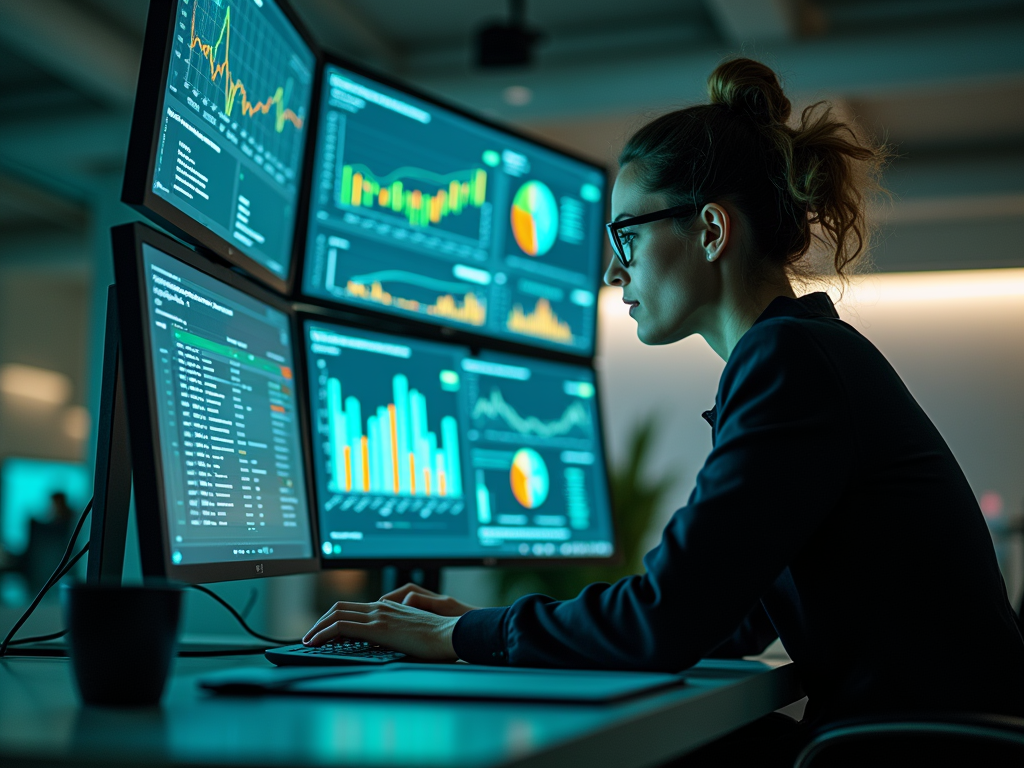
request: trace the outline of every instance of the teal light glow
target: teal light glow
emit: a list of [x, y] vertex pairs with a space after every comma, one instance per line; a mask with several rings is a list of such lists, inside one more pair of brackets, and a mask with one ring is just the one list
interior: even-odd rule
[[20, 458], [7, 458], [0, 469], [0, 544], [6, 552], [16, 555], [23, 553], [27, 545], [30, 519], [47, 519], [51, 505], [50, 494], [63, 491], [67, 496], [69, 505], [78, 515], [89, 500], [92, 478], [88, 468], [79, 463]]

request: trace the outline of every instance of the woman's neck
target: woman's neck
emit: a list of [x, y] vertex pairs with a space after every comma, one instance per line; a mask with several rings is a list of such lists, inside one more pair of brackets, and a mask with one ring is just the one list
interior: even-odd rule
[[764, 280], [753, 286], [741, 280], [734, 281], [724, 280], [722, 296], [711, 327], [702, 335], [712, 348], [723, 360], [727, 361], [738, 342], [773, 300], [779, 297], [797, 298], [787, 275], [783, 273], [770, 280]]

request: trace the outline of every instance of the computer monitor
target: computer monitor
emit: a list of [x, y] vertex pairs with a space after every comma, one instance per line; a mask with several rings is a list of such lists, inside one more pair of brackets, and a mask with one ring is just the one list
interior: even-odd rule
[[321, 553], [324, 564], [349, 566], [366, 560], [410, 565], [486, 563], [527, 558], [607, 559], [613, 555], [613, 533], [594, 373], [591, 367], [486, 350], [473, 354], [468, 347], [407, 336], [391, 335], [307, 317], [303, 320]]
[[283, 0], [152, 0], [133, 118], [122, 199], [177, 234], [206, 247], [280, 291], [290, 290], [294, 236], [317, 64], [312, 46]]
[[312, 174], [301, 292], [313, 299], [393, 314], [503, 340], [586, 356], [593, 355], [603, 242], [606, 176], [602, 167], [551, 148], [345, 64], [327, 62], [322, 75], [317, 138]]
[[235, 273], [208, 263], [185, 247], [139, 224], [114, 228], [113, 238], [122, 363], [143, 574], [193, 583], [311, 571], [318, 567], [311, 511], [307, 501], [305, 439], [298, 406], [302, 384], [296, 377], [292, 317], [287, 305]]

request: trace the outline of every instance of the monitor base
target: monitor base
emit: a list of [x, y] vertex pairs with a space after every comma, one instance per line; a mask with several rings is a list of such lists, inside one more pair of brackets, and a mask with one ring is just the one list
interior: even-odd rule
[[437, 593], [441, 590], [441, 569], [437, 567], [426, 567], [410, 568], [389, 566], [382, 569], [382, 592], [386, 594], [408, 583], [413, 583]]

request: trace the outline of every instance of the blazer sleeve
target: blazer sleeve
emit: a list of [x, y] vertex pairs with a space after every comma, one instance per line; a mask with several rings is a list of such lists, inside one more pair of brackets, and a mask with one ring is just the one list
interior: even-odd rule
[[761, 654], [779, 636], [771, 620], [763, 606], [759, 601], [727, 639], [704, 656], [711, 658], [739, 658]]
[[458, 656], [467, 662], [523, 666], [680, 671], [693, 665], [731, 635], [802, 547], [821, 520], [833, 509], [853, 471], [850, 462], [854, 441], [848, 431], [842, 380], [810, 331], [792, 318], [778, 318], [754, 324], [734, 350], [720, 381], [715, 446], [697, 477], [696, 489], [688, 504], [674, 513], [658, 546], [644, 557], [646, 572], [611, 584], [591, 584], [572, 600], [559, 601], [540, 595], [523, 596], [510, 607], [470, 611], [457, 622], [452, 639]]

